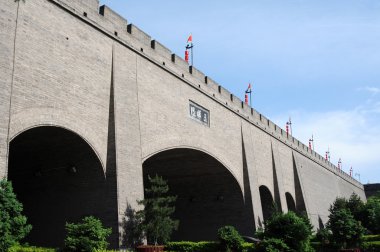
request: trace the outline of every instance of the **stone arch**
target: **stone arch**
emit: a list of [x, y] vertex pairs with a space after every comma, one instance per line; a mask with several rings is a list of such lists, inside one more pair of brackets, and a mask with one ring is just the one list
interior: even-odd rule
[[144, 182], [144, 186], [147, 186], [147, 176], [158, 174], [168, 181], [172, 196], [177, 194], [176, 210], [174, 217], [180, 220], [180, 225], [178, 230], [173, 235], [172, 240], [191, 240], [195, 241], [206, 240], [215, 240], [217, 235], [217, 230], [221, 227], [227, 225], [231, 225], [236, 227], [240, 233], [247, 235], [252, 235], [254, 228], [254, 223], [250, 223], [246, 220], [255, 218], [248, 218], [242, 189], [233, 173], [219, 161], [208, 153], [192, 148], [171, 148], [153, 154], [145, 158], [143, 164]]
[[265, 185], [261, 185], [259, 188], [260, 197], [264, 221], [265, 221], [274, 213], [275, 207], [275, 203], [272, 194], [269, 189]]
[[297, 212], [296, 205], [296, 204], [293, 197], [292, 196], [292, 195], [288, 192], [285, 193], [287, 205], [288, 209], [288, 211]]
[[[10, 142], [19, 135], [28, 130], [38, 127], [49, 126], [62, 128], [70, 131], [81, 137], [93, 150], [96, 154], [102, 165], [104, 172], [106, 172], [105, 168], [106, 166], [106, 156], [107, 134], [105, 130], [104, 135], [100, 132], [96, 132], [90, 124], [87, 125], [81, 118], [64, 110], [49, 108], [29, 108], [12, 115], [9, 136]], [[106, 123], [103, 128], [107, 129]]]
[[231, 174], [235, 179], [239, 186], [243, 195], [245, 194], [244, 187], [241, 181], [241, 180], [234, 170], [229, 165], [228, 166], [224, 160], [214, 153], [210, 151], [203, 148], [194, 146], [186, 145], [179, 145], [175, 146], [171, 146], [159, 149], [154, 151], [142, 158], [142, 163], [146, 162], [145, 161], [153, 156], [163, 152], [178, 149], [185, 149], [198, 151], [206, 154], [210, 156], [216, 160], [226, 168]]
[[[58, 247], [63, 245], [64, 237], [64, 226], [66, 222], [78, 221], [85, 216], [92, 215], [101, 219], [105, 225], [113, 228], [113, 232], [117, 235], [117, 203], [115, 197], [111, 197], [116, 189], [116, 183], [109, 184], [106, 178], [103, 166], [95, 150], [85, 139], [75, 132], [62, 127], [50, 126], [38, 126], [26, 129], [14, 135], [10, 143], [8, 173], [8, 178], [13, 184], [15, 192], [24, 206], [24, 211], [33, 227], [32, 231], [26, 240], [32, 245]], [[113, 246], [115, 242], [114, 235], [110, 241]]]

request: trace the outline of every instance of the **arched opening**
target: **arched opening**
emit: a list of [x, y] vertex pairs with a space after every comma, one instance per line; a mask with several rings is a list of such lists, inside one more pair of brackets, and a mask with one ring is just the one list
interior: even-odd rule
[[[33, 245], [55, 247], [61, 247], [64, 241], [65, 231], [65, 223], [78, 221], [85, 216], [92, 215], [102, 220], [105, 226], [112, 227], [117, 238], [117, 216], [116, 197], [111, 197], [117, 185], [111, 185], [106, 180], [102, 165], [92, 148], [78, 135], [68, 130], [58, 127], [44, 126], [30, 129], [22, 133], [11, 141], [9, 161], [8, 178], [12, 183], [17, 196], [24, 206], [24, 212], [33, 228], [26, 241]], [[111, 245], [115, 245], [115, 240], [111, 238]]]
[[275, 209], [275, 205], [272, 194], [266, 186], [263, 185], [259, 187], [260, 196], [261, 200], [262, 209], [264, 221], [268, 219], [273, 213]]
[[288, 211], [297, 212], [296, 207], [295, 201], [294, 200], [292, 196], [289, 192], [287, 192], [285, 193], [287, 205], [288, 209]]
[[208, 240], [215, 240], [217, 236], [217, 230], [221, 227], [227, 225], [233, 225], [241, 234], [252, 235], [254, 228], [254, 223], [246, 220], [254, 220], [253, 214], [246, 210], [248, 208], [245, 204], [241, 189], [237, 181], [227, 168], [213, 157], [203, 152], [197, 150], [181, 148], [161, 152], [149, 158], [143, 163], [144, 185], [147, 184], [147, 176], [158, 174], [168, 181], [170, 189], [170, 194], [177, 195], [176, 210], [173, 217], [180, 220], [179, 229], [172, 235], [172, 240], [189, 240], [193, 241]]

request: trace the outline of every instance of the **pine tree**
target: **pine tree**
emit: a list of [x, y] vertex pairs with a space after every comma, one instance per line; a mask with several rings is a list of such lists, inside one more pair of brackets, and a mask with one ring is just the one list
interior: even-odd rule
[[138, 217], [142, 219], [141, 229], [147, 234], [148, 242], [153, 242], [156, 246], [158, 243], [165, 244], [170, 238], [172, 232], [178, 228], [179, 222], [178, 220], [173, 220], [171, 217], [175, 210], [174, 204], [176, 200], [177, 196], [168, 196], [169, 187], [164, 179], [156, 174], [153, 178], [148, 175], [149, 187], [145, 191], [145, 199], [137, 202], [145, 208], [137, 212]]
[[22, 213], [23, 208], [22, 204], [18, 201], [15, 194], [14, 194], [11, 182], [4, 179], [0, 180], [0, 252], [4, 252], [8, 250], [9, 247], [16, 244], [28, 234], [32, 228], [31, 225], [27, 224], [27, 219]]
[[[348, 207], [348, 201], [344, 200], [341, 198], [337, 198], [334, 203], [330, 206], [329, 213], [330, 211], [329, 220], [327, 224], [327, 229], [332, 231], [331, 237], [335, 244], [340, 248], [353, 247], [357, 246], [360, 242], [361, 238], [364, 233], [364, 229], [359, 221], [355, 220], [355, 219]], [[350, 205], [354, 205], [352, 201]]]

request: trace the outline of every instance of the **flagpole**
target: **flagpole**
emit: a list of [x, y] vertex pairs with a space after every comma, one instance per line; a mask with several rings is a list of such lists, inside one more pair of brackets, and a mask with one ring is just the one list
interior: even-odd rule
[[251, 95], [252, 91], [248, 94], [250, 94], [250, 106], [252, 109], [252, 102]]
[[191, 66], [193, 66], [193, 47], [194, 47], [193, 43], [191, 43]]

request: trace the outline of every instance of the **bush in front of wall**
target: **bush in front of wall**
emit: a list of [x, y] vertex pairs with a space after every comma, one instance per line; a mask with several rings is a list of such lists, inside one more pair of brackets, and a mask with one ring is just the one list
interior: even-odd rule
[[32, 227], [31, 225], [27, 224], [27, 219], [22, 213], [23, 209], [23, 205], [18, 201], [15, 194], [11, 183], [5, 179], [1, 179], [0, 182], [0, 252], [6, 252], [10, 247], [15, 245], [27, 235], [31, 231]]
[[290, 248], [289, 248], [283, 240], [275, 238], [270, 238], [262, 240], [259, 244], [258, 243], [256, 250], [255, 248], [255, 252], [291, 252]]
[[265, 239], [269, 239], [273, 238], [282, 240], [292, 251], [303, 252], [310, 251], [314, 251], [310, 246], [310, 241], [312, 234], [312, 226], [306, 216], [299, 216], [293, 212], [289, 211], [288, 213], [284, 213], [278, 212], [274, 213], [265, 223], [265, 227], [263, 235]]
[[242, 246], [244, 242], [244, 241], [236, 229], [232, 226], [224, 226], [218, 230], [218, 237], [220, 244], [220, 248], [224, 251], [228, 251], [226, 252], [233, 251], [242, 251]]
[[104, 228], [100, 220], [92, 216], [84, 217], [81, 222], [77, 223], [66, 223], [66, 229], [67, 235], [65, 239], [65, 251], [71, 251], [76, 252], [80, 251], [85, 252], [92, 252], [98, 250], [105, 250], [108, 245], [107, 239], [111, 233], [111, 228]]

